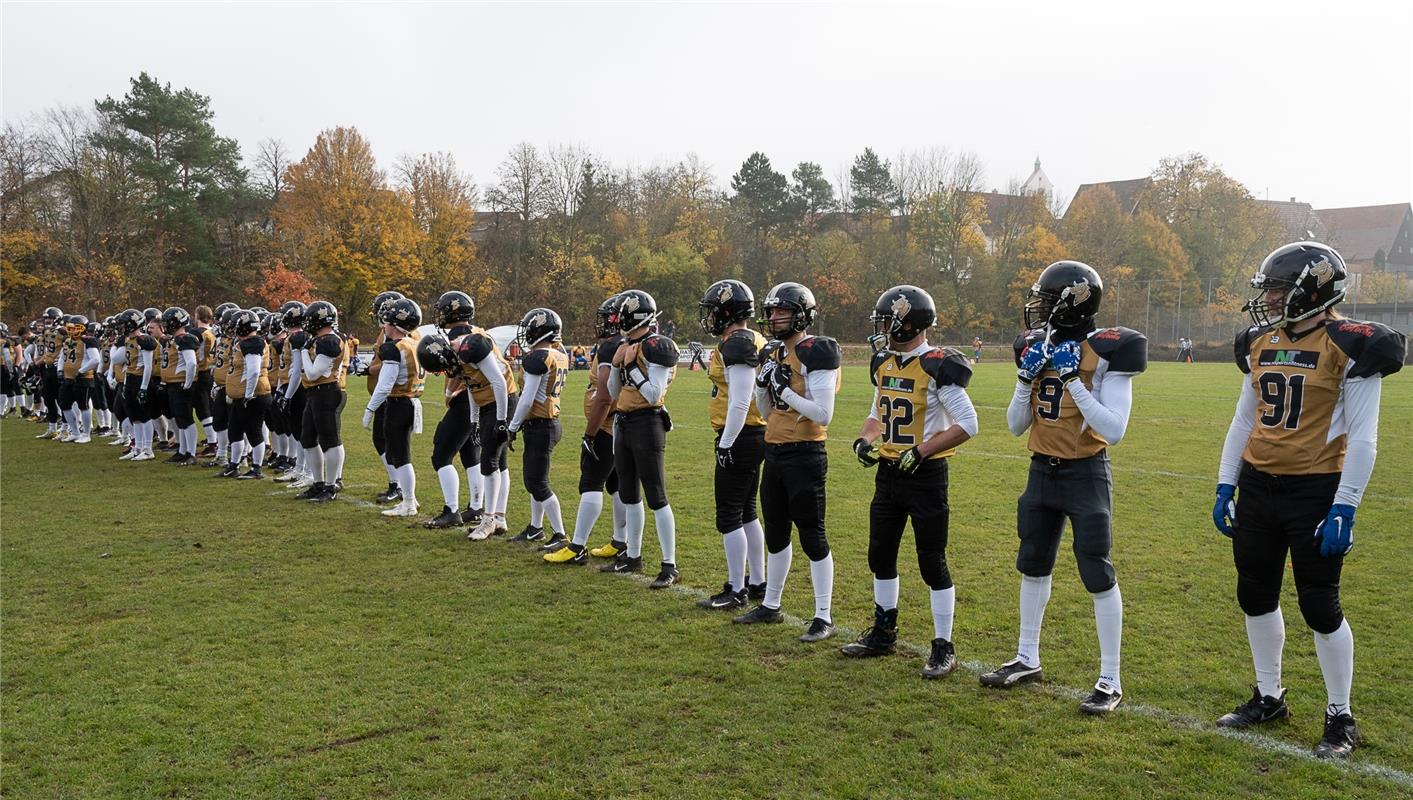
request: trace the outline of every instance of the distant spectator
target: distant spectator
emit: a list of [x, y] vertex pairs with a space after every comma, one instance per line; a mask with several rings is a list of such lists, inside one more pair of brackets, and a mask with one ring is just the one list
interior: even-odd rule
[[1193, 363], [1193, 348], [1192, 339], [1185, 337], [1181, 337], [1179, 341], [1180, 353], [1179, 351], [1178, 360], [1183, 363]]
[[675, 335], [677, 328], [675, 321], [669, 319], [662, 323], [662, 334], [670, 339], [675, 339]]
[[585, 347], [581, 345], [575, 345], [570, 352], [572, 365], [572, 369], [587, 369], [589, 364], [588, 353]]
[[979, 336], [975, 336], [972, 345], [974, 350], [973, 361], [974, 364], [979, 364], [981, 358], [983, 341]]

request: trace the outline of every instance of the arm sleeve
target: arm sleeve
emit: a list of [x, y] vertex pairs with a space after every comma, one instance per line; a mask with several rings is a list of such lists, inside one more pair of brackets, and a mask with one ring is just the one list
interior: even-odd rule
[[378, 380], [367, 406], [368, 411], [376, 411], [388, 398], [399, 376], [398, 362], [392, 362], [384, 360], [378, 375]]
[[1073, 380], [1068, 384], [1069, 391], [1089, 427], [1097, 433], [1110, 445], [1115, 445], [1121, 440], [1126, 431], [1132, 404], [1132, 373], [1105, 372], [1094, 392], [1086, 388], [1081, 381]]
[[1033, 422], [1030, 404], [1032, 386], [1017, 379], [1014, 391], [1006, 412], [1008, 429], [1015, 436], [1019, 436], [1025, 433]]
[[617, 368], [611, 368], [607, 381], [608, 388], [610, 396], [615, 399], [619, 396], [622, 386], [621, 377]]
[[291, 400], [301, 386], [303, 353], [302, 349], [291, 348], [291, 363], [285, 396], [287, 400]]
[[85, 372], [91, 369], [97, 368], [101, 363], [101, 350], [95, 346], [86, 348], [84, 357], [79, 368], [79, 372]]
[[1222, 449], [1218, 478], [1218, 484], [1236, 485], [1242, 463], [1242, 456], [1255, 423], [1257, 404], [1257, 397], [1251, 382], [1243, 377], [1235, 413], [1229, 427]]
[[970, 438], [976, 436], [979, 430], [978, 419], [973, 403], [965, 389], [957, 385], [946, 385], [939, 388], [937, 392], [943, 406], [956, 425], [960, 426]]
[[810, 395], [808, 399], [787, 388], [781, 399], [799, 413], [820, 425], [827, 426], [831, 420], [834, 406], [837, 381], [837, 369], [827, 369], [815, 371], [810, 371], [805, 377]]
[[1347, 422], [1347, 446], [1342, 474], [1333, 503], [1358, 507], [1373, 469], [1377, 450], [1377, 433], [1382, 377], [1376, 373], [1369, 377], [1347, 379], [1344, 385], [1344, 415]]
[[736, 364], [726, 367], [725, 374], [728, 387], [728, 401], [726, 417], [718, 446], [725, 448], [731, 447], [744, 426], [752, 398], [754, 383], [754, 369], [746, 364]]
[[197, 365], [196, 352], [192, 350], [181, 350], [180, 353], [184, 370], [184, 374], [183, 389], [190, 388], [197, 374]]
[[67, 359], [65, 350], [61, 348], [58, 353], [55, 363], [56, 370], [62, 375], [63, 370], [66, 364]]
[[245, 380], [244, 400], [254, 397], [258, 384], [258, 379], [263, 367], [263, 359], [261, 354], [246, 353], [242, 355]]
[[144, 391], [148, 389], [152, 377], [153, 369], [153, 351], [144, 349], [140, 351], [140, 355], [142, 372], [140, 387]]
[[647, 372], [647, 380], [639, 389], [644, 399], [651, 404], [659, 404], [665, 395], [667, 386], [671, 379], [673, 368], [655, 363], [649, 362]]
[[526, 373], [524, 377], [524, 383], [521, 390], [510, 426], [511, 430], [517, 430], [527, 417], [530, 410], [533, 406], [545, 377], [545, 373]]
[[488, 354], [475, 365], [485, 377], [493, 392], [496, 406], [496, 420], [506, 420], [508, 412], [508, 388], [502, 371], [499, 364], [493, 354]]
[[771, 413], [775, 410], [772, 403], [768, 390], [763, 387], [755, 386], [753, 381], [754, 391], [754, 397], [757, 409], [764, 419], [768, 419]]
[[318, 354], [315, 358], [314, 362], [305, 373], [311, 380], [318, 380], [328, 376], [331, 372], [333, 365], [333, 357], [323, 354]]

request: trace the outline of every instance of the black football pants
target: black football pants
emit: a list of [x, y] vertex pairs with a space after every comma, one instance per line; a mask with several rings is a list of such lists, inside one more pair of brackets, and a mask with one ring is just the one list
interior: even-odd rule
[[911, 519], [921, 577], [931, 590], [944, 590], [953, 586], [946, 560], [949, 515], [948, 496], [948, 461], [944, 458], [925, 461], [911, 476], [897, 469], [896, 462], [879, 461], [875, 482], [875, 492], [870, 508], [868, 566], [876, 579], [886, 580], [897, 578], [897, 560], [905, 525]]
[[522, 475], [524, 487], [534, 500], [543, 502], [553, 495], [549, 479], [552, 452], [562, 437], [562, 430], [559, 419], [526, 419], [519, 430], [524, 446], [524, 454], [522, 460]]
[[828, 468], [824, 442], [766, 444], [760, 492], [760, 501], [766, 547], [770, 553], [780, 553], [790, 545], [792, 523], [798, 530], [802, 549], [810, 561], [819, 561], [830, 554], [825, 528], [826, 499], [825, 486]]
[[1027, 486], [1018, 501], [1017, 529], [1020, 542], [1016, 565], [1021, 574], [1037, 578], [1052, 575], [1065, 522], [1069, 520], [1073, 537], [1073, 548], [1082, 582], [1089, 593], [1105, 592], [1117, 583], [1110, 555], [1112, 540], [1112, 479], [1107, 454], [1102, 452], [1088, 458], [1071, 460], [1055, 459], [1037, 454], [1032, 457]]
[[[758, 519], [756, 504], [760, 484], [761, 468], [765, 453], [764, 426], [743, 426], [731, 447], [732, 463], [729, 467], [715, 466], [714, 483], [716, 510], [716, 527], [719, 533], [728, 534], [743, 527], [745, 523]], [[718, 446], [721, 438], [719, 433], [716, 438]]]

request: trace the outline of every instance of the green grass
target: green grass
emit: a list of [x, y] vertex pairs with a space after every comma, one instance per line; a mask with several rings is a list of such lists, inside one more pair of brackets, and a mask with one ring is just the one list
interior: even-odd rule
[[[1016, 630], [1014, 501], [1025, 483], [1025, 444], [1004, 430], [1013, 369], [994, 362], [980, 366], [972, 390], [984, 429], [953, 462], [950, 564], [958, 589], [955, 641], [966, 668], [943, 682], [922, 682], [915, 652], [862, 663], [843, 661], [834, 642], [802, 646], [789, 626], [744, 629], [676, 594], [582, 568], [551, 568], [516, 546], [391, 522], [353, 501], [312, 509], [272, 485], [209, 480], [210, 472], [114, 461], [117, 448], [33, 441], [38, 425], [0, 422], [3, 546], [2, 785], [6, 797], [1041, 797], [1413, 797], [1413, 693], [1406, 678], [1413, 603], [1406, 542], [1413, 497], [1397, 459], [1413, 447], [1413, 390], [1404, 374], [1385, 384], [1379, 463], [1359, 518], [1359, 546], [1346, 564], [1343, 600], [1358, 642], [1354, 704], [1366, 742], [1347, 767], [1300, 757], [1319, 737], [1324, 691], [1311, 641], [1287, 581], [1285, 679], [1295, 717], [1251, 742], [1218, 734], [1208, 722], [1248, 696], [1252, 676], [1228, 542], [1210, 527], [1215, 466], [1239, 379], [1231, 366], [1156, 364], [1139, 380], [1129, 437], [1112, 451], [1116, 485], [1115, 561], [1127, 606], [1123, 672], [1128, 710], [1101, 721], [1080, 716], [1072, 691], [1092, 685], [1098, 663], [1091, 608], [1065, 547], [1042, 639], [1047, 685], [1004, 692], [980, 689], [972, 670], [1012, 656]], [[679, 524], [679, 564], [689, 589], [714, 592], [725, 574], [714, 528], [704, 374], [681, 372], [668, 398], [679, 428], [669, 436], [669, 490]], [[829, 533], [836, 560], [835, 621], [858, 630], [870, 622], [872, 599], [865, 555], [871, 476], [847, 452], [869, 400], [863, 368], [848, 369], [830, 447]], [[363, 403], [356, 395], [346, 411], [348, 498], [371, 498], [386, 482], [359, 421]], [[932, 635], [926, 593], [906, 543], [902, 558], [901, 637], [924, 645]], [[552, 477], [571, 521], [577, 496], [578, 372]], [[424, 511], [441, 505], [427, 453], [439, 407], [428, 405], [428, 432], [413, 444]], [[807, 617], [812, 607], [806, 563], [798, 557], [784, 598], [786, 611]], [[513, 531], [525, 523], [528, 504], [517, 477], [509, 512]], [[655, 564], [658, 546], [649, 521], [644, 557]]]

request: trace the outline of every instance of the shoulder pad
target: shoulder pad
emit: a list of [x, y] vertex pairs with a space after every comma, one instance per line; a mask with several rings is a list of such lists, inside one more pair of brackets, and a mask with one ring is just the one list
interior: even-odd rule
[[815, 336], [808, 338], [798, 343], [795, 350], [796, 356], [808, 371], [821, 371], [838, 369], [841, 362], [841, 351], [836, 341], [832, 338]]
[[964, 388], [968, 386], [972, 376], [971, 364], [962, 352], [954, 348], [944, 348], [938, 347], [921, 355], [921, 365], [925, 373], [929, 375], [937, 386], [955, 385]]
[[1087, 340], [1096, 354], [1109, 362], [1109, 370], [1118, 373], [1138, 374], [1144, 372], [1147, 366], [1147, 339], [1143, 334], [1125, 327], [1103, 328], [1089, 335]]
[[149, 335], [139, 335], [137, 338], [137, 342], [140, 349], [148, 351], [152, 351], [156, 350], [158, 344], [155, 338]]
[[331, 358], [337, 358], [343, 353], [344, 349], [343, 342], [337, 334], [330, 333], [317, 338], [315, 342], [315, 352], [316, 356], [322, 355]]
[[739, 331], [731, 334], [721, 341], [717, 348], [722, 360], [723, 367], [742, 365], [754, 368], [758, 366], [760, 361], [755, 342], [755, 337], [748, 331]]
[[465, 322], [459, 322], [452, 325], [447, 331], [447, 339], [453, 340], [472, 332], [473, 327]]
[[640, 351], [647, 363], [669, 367], [676, 366], [678, 359], [678, 348], [673, 340], [663, 336], [654, 334], [645, 338], [642, 342]]
[[243, 354], [248, 355], [263, 355], [265, 351], [265, 342], [257, 336], [240, 340], [240, 349]]
[[1400, 370], [1407, 355], [1406, 335], [1379, 323], [1340, 319], [1326, 322], [1326, 332], [1334, 342], [1355, 364], [1348, 372], [1349, 378], [1365, 378], [1375, 376], [1388, 376]]
[[595, 346], [594, 355], [599, 367], [611, 366], [612, 359], [623, 342], [622, 337], [616, 335], [603, 340]]
[[308, 333], [302, 330], [298, 330], [290, 334], [287, 340], [292, 349], [303, 349], [307, 346], [308, 340]]
[[478, 331], [467, 334], [462, 340], [458, 350], [458, 355], [462, 362], [474, 365], [478, 364], [494, 351], [495, 347], [494, 341], [484, 332]]
[[85, 336], [80, 338], [86, 348], [97, 348], [98, 344], [96, 338]]
[[545, 375], [548, 371], [548, 361], [549, 351], [545, 350], [533, 350], [522, 358], [521, 366], [524, 373], [532, 375]]
[[396, 343], [391, 341], [386, 340], [377, 346], [377, 356], [381, 361], [388, 362], [396, 362], [401, 360], [400, 352]]
[[200, 346], [200, 341], [197, 336], [190, 334], [185, 334], [176, 338], [176, 345], [179, 350], [197, 350]]
[[893, 355], [891, 351], [885, 350], [873, 353], [870, 359], [869, 372], [870, 382], [877, 387], [878, 383], [877, 375], [879, 371]]
[[1236, 366], [1245, 374], [1250, 374], [1250, 352], [1253, 342], [1264, 335], [1270, 330], [1270, 326], [1264, 327], [1251, 326], [1237, 332], [1234, 339], [1233, 355]]
[[1021, 333], [1016, 337], [1013, 344], [1015, 364], [1019, 369], [1021, 362], [1021, 357], [1027, 347], [1036, 342], [1040, 341], [1044, 338], [1044, 334], [1040, 332], [1028, 330]]

